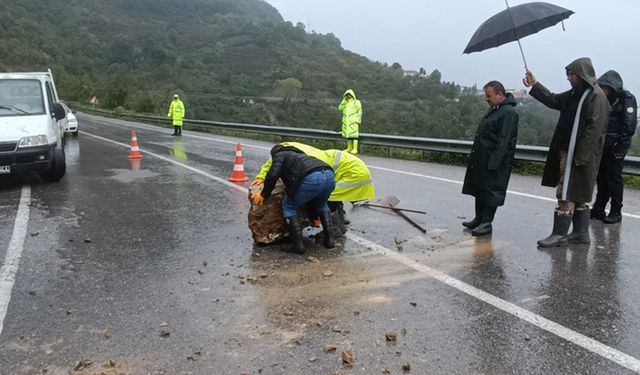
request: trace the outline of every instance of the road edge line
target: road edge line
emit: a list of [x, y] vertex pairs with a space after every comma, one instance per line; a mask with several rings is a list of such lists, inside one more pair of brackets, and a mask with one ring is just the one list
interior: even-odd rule
[[0, 335], [3, 333], [4, 322], [10, 301], [15, 280], [24, 246], [29, 218], [31, 197], [31, 190], [30, 185], [24, 185], [22, 189], [20, 201], [14, 224], [13, 232], [5, 256], [3, 265], [0, 269]]

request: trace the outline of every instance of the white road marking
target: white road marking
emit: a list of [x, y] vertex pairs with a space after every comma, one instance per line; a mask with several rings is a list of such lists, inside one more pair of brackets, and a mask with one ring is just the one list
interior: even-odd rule
[[351, 232], [347, 232], [346, 237], [351, 240], [382, 255], [392, 259], [418, 272], [431, 277], [466, 294], [506, 312], [539, 328], [562, 338], [627, 368], [636, 372], [640, 372], [640, 360], [626, 354], [570, 329], [518, 306], [447, 275], [437, 270], [417, 262], [407, 256], [393, 251], [356, 235]]
[[[422, 174], [371, 165], [367, 165], [370, 169], [374, 169], [411, 176], [429, 179], [431, 180], [462, 185], [464, 181], [461, 181]], [[554, 198], [545, 197], [511, 190], [507, 190], [508, 194], [546, 201], [552, 202], [556, 202], [558, 201]], [[184, 133], [184, 135], [193, 138], [230, 144], [236, 144], [239, 142], [217, 139], [217, 138], [201, 136]], [[260, 146], [246, 143], [242, 143], [243, 147], [247, 147], [264, 150], [269, 150], [272, 148], [268, 147]], [[628, 213], [625, 212], [621, 215], [633, 218], [640, 219], [640, 215]], [[160, 132], [162, 131], [156, 129], [151, 125], [143, 124], [147, 126], [146, 130]], [[133, 125], [121, 124], [122, 126], [133, 127]]]
[[[433, 278], [468, 295], [497, 308], [529, 323], [543, 330], [553, 334], [573, 343], [591, 352], [599, 355], [633, 371], [640, 373], [640, 360], [626, 354], [534, 313], [447, 275], [435, 269], [422, 264], [405, 255], [400, 254], [352, 233], [348, 231], [345, 237], [381, 255], [394, 260], [418, 272]], [[142, 150], [142, 152], [147, 154], [183, 167], [189, 170], [210, 178], [248, 194], [248, 189], [231, 183], [218, 177], [189, 166], [150, 152]], [[83, 133], [89, 136], [128, 148], [129, 145], [91, 134]]]
[[542, 296], [535, 297], [531, 297], [522, 299], [517, 302], [520, 304], [525, 304], [531, 302], [537, 302], [551, 298], [549, 295], [540, 295]]
[[12, 234], [2, 267], [0, 270], [0, 335], [3, 330], [4, 319], [6, 315], [20, 261], [21, 256], [24, 246], [24, 242], [26, 235], [29, 218], [31, 197], [31, 190], [29, 185], [23, 186], [19, 205]]
[[[182, 167], [193, 172], [214, 180], [235, 189], [245, 193], [249, 193], [247, 189], [239, 185], [237, 185], [224, 179], [185, 164], [164, 156], [142, 149], [140, 149], [140, 152], [157, 158], [162, 160]], [[86, 135], [106, 142], [125, 147], [129, 148], [130, 145], [92, 134], [83, 131], [83, 135]]]

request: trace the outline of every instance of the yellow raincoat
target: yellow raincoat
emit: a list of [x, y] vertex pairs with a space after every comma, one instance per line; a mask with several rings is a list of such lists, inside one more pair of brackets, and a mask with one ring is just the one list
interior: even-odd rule
[[[339, 110], [342, 111], [342, 137], [348, 139], [359, 139], [359, 131], [362, 115], [362, 103], [357, 99], [353, 90], [346, 90], [343, 96], [343, 99], [339, 105]], [[351, 95], [352, 99], [347, 100], [346, 98], [347, 94]]]
[[183, 126], [183, 119], [185, 116], [185, 108], [184, 104], [181, 100], [176, 98], [171, 103], [168, 113], [168, 117], [172, 118], [173, 122], [173, 126]]
[[[281, 146], [294, 148], [302, 152], [306, 155], [316, 158], [333, 167], [335, 175], [336, 187], [327, 201], [353, 201], [371, 200], [375, 199], [375, 190], [371, 173], [363, 161], [350, 153], [338, 150], [321, 150], [308, 145], [296, 142], [282, 142]], [[271, 166], [272, 161], [270, 158], [263, 166], [256, 179], [264, 179]]]

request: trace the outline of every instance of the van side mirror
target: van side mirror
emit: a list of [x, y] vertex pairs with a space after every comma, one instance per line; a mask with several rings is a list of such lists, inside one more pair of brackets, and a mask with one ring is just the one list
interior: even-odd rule
[[54, 103], [53, 106], [53, 112], [54, 116], [58, 121], [64, 119], [66, 116], [66, 112], [63, 106], [59, 103]]

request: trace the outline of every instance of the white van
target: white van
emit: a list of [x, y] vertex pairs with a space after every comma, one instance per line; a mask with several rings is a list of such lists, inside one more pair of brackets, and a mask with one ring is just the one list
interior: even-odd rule
[[64, 147], [64, 130], [60, 120], [65, 118], [66, 113], [59, 101], [51, 70], [47, 72], [25, 73], [0, 73], [0, 174], [10, 174], [37, 171], [44, 181], [58, 181], [63, 177], [66, 171], [66, 165]]

